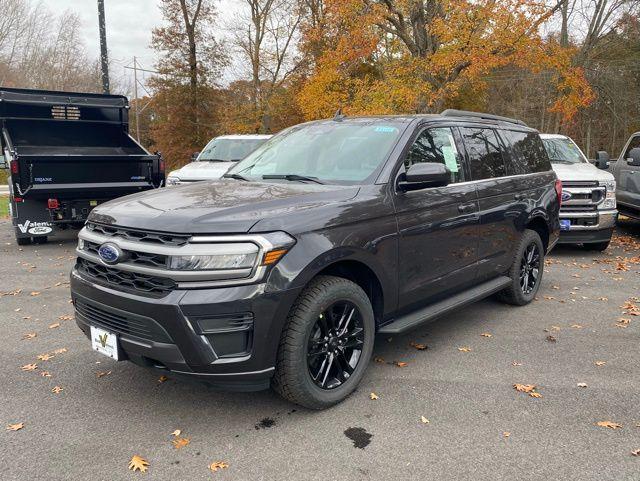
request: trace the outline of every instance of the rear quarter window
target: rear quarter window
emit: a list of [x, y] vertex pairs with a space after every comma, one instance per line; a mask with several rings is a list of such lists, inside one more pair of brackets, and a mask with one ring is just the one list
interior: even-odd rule
[[621, 160], [625, 160], [630, 157], [629, 156], [630, 151], [634, 148], [636, 148], [640, 147], [640, 135], [636, 136], [634, 136], [629, 143], [625, 152], [624, 151], [623, 159]]
[[507, 170], [509, 175], [515, 175], [542, 172], [548, 171], [552, 169], [548, 156], [538, 132], [528, 132], [509, 130], [501, 130], [500, 134], [503, 138], [510, 152], [510, 159], [507, 160]]

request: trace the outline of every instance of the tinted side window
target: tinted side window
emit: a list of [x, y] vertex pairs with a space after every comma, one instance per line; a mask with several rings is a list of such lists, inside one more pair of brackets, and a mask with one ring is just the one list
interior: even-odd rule
[[427, 162], [442, 163], [451, 171], [452, 183], [464, 181], [464, 170], [460, 160], [452, 132], [450, 128], [430, 128], [421, 132], [415, 140], [407, 154], [405, 160], [405, 168], [408, 169], [412, 164]]
[[551, 165], [544, 145], [537, 132], [503, 131], [505, 137], [513, 153], [513, 174], [524, 174], [540, 172], [551, 170]]
[[625, 160], [629, 158], [629, 154], [632, 149], [640, 147], [640, 136], [636, 136], [631, 139], [631, 140], [624, 154], [624, 156], [622, 160]]
[[477, 180], [505, 176], [506, 170], [497, 136], [492, 129], [472, 128], [462, 128], [461, 131], [469, 159], [472, 179]]

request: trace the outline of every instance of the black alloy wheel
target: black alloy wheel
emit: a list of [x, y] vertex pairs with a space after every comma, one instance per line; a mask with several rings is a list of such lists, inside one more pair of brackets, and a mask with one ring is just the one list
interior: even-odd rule
[[523, 294], [528, 295], [536, 289], [539, 278], [541, 257], [537, 242], [532, 242], [527, 246], [522, 255], [521, 261], [520, 280], [520, 285]]
[[356, 368], [361, 357], [364, 344], [364, 331], [361, 313], [353, 303], [343, 300], [334, 303], [320, 314], [311, 330], [308, 342], [307, 353], [307, 362], [309, 374], [317, 387], [328, 390], [336, 388], [348, 380]]

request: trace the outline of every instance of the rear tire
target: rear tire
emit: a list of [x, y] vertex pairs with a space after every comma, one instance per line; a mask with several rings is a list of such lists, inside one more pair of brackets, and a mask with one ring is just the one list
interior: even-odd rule
[[37, 237], [33, 237], [33, 243], [36, 244], [46, 244], [48, 241], [48, 237], [46, 236], [41, 236]]
[[535, 297], [539, 289], [543, 274], [544, 268], [544, 247], [541, 239], [538, 233], [532, 230], [525, 230], [517, 247], [513, 263], [507, 275], [511, 278], [511, 285], [502, 291], [498, 293], [499, 299], [509, 304], [521, 306], [530, 303]]
[[31, 239], [28, 237], [16, 237], [16, 241], [17, 245], [22, 246], [30, 245], [31, 243]]
[[607, 241], [594, 243], [590, 243], [584, 244], [584, 248], [588, 250], [600, 251], [601, 252], [605, 251], [609, 246], [610, 242], [610, 240]]
[[356, 284], [346, 279], [332, 276], [319, 276], [306, 287], [292, 307], [280, 340], [275, 373], [272, 382], [272, 388], [287, 400], [310, 409], [324, 409], [340, 402], [354, 391], [362, 378], [371, 358], [374, 343], [375, 323], [371, 302], [365, 292]]

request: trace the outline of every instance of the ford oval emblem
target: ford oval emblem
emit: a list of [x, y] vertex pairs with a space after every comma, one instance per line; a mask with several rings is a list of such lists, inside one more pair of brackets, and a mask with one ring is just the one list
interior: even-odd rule
[[572, 194], [570, 192], [564, 191], [562, 193], [561, 200], [564, 202], [568, 201], [572, 198]]
[[121, 259], [123, 255], [122, 250], [116, 245], [112, 243], [105, 243], [100, 246], [98, 250], [98, 255], [102, 261], [108, 264], [114, 264], [118, 263]]

